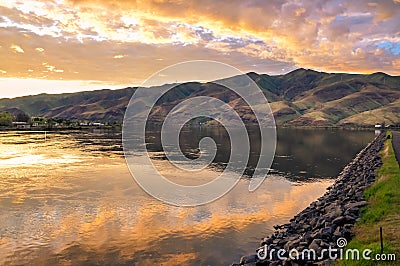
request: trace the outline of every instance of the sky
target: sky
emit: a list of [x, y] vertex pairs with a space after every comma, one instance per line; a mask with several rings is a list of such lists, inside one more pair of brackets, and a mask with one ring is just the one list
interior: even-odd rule
[[170, 65], [189, 60], [214, 60], [234, 66], [244, 72], [252, 71], [274, 75], [286, 73], [300, 67], [329, 72], [371, 73], [381, 71], [393, 75], [400, 75], [400, 0], [355, 0], [351, 1], [335, 0], [232, 0], [228, 1], [202, 0], [82, 0], [24, 1], [0, 0], [0, 98], [43, 93], [58, 93], [107, 88], [112, 89], [138, 85], [156, 72]]

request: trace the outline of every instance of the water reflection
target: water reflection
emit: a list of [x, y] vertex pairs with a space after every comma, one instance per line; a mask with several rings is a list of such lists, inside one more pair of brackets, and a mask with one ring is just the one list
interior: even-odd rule
[[[335, 175], [373, 136], [373, 132], [330, 131], [281, 129], [278, 133], [277, 156], [273, 167], [278, 174], [271, 175], [255, 193], [248, 194], [248, 180], [244, 179], [226, 196], [210, 204], [193, 208], [180, 208], [164, 204], [151, 198], [137, 186], [131, 177], [124, 162], [120, 145], [120, 132], [93, 132], [47, 133], [45, 139], [42, 132], [33, 133], [17, 132], [0, 133], [0, 242], [0, 264], [11, 265], [27, 264], [32, 265], [84, 265], [103, 264], [126, 265], [227, 265], [239, 259], [242, 254], [252, 252], [261, 237], [271, 233], [273, 224], [284, 222], [319, 196], [332, 181], [324, 178]], [[172, 178], [179, 179], [183, 182], [203, 181], [216, 175], [216, 171], [212, 166], [196, 177], [180, 175], [164, 160], [155, 160], [156, 165]], [[198, 133], [198, 137], [185, 138], [187, 150], [194, 149], [197, 139], [206, 134], [219, 136], [220, 147], [226, 148], [226, 142], [220, 130], [211, 128]], [[150, 143], [154, 157], [163, 156], [155, 136]], [[223, 165], [225, 158], [222, 152], [214, 163]]]
[[[277, 131], [277, 139], [276, 154], [272, 167], [272, 172], [280, 174], [294, 181], [307, 181], [314, 178], [332, 178], [336, 176], [347, 162], [349, 162], [374, 136], [373, 131], [354, 131], [335, 129], [305, 129], [279, 128]], [[215, 127], [202, 127], [197, 128], [187, 128], [181, 132], [180, 139], [181, 148], [186, 155], [191, 158], [197, 158], [198, 148], [198, 144], [201, 139], [205, 137], [212, 137], [216, 142], [218, 149], [213, 165], [214, 169], [223, 168], [229, 160], [230, 154], [230, 146], [229, 137], [223, 128]], [[249, 160], [245, 174], [250, 177], [258, 162], [261, 141], [259, 132], [254, 128], [249, 128], [249, 135], [251, 147]], [[148, 149], [158, 153], [152, 158], [166, 160], [161, 151], [163, 151], [159, 136], [160, 132], [156, 130], [147, 132]], [[266, 174], [269, 169], [265, 169]]]

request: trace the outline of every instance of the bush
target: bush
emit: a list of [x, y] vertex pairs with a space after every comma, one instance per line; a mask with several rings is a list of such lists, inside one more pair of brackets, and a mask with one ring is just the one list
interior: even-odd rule
[[11, 114], [7, 112], [0, 112], [0, 126], [11, 126], [13, 121]]

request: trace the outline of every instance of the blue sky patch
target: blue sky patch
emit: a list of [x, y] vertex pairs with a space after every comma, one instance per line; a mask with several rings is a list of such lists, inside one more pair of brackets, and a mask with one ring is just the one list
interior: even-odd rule
[[378, 44], [377, 47], [381, 49], [385, 49], [388, 52], [392, 53], [394, 55], [399, 55], [400, 53], [400, 43], [398, 43], [387, 41], [385, 41]]

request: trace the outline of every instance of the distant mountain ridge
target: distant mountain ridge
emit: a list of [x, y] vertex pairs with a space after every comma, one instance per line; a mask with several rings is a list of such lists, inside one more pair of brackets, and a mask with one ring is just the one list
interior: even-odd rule
[[[391, 125], [400, 125], [400, 76], [392, 76], [379, 72], [368, 75], [361, 74], [327, 73], [304, 69], [298, 69], [284, 75], [273, 76], [251, 72], [246, 74], [258, 84], [269, 101], [278, 125], [309, 126], [356, 125], [362, 126], [385, 122]], [[123, 119], [125, 110], [135, 88], [126, 88], [118, 90], [102, 90], [63, 94], [44, 94], [20, 97], [12, 99], [0, 99], [0, 110], [16, 108], [25, 112], [32, 116], [38, 116], [63, 118], [73, 120], [80, 120], [121, 123]], [[151, 119], [157, 121], [166, 115], [173, 106], [185, 99], [201, 95], [219, 98], [232, 105], [247, 122], [254, 119], [240, 100], [231, 92], [213, 83], [207, 83], [187, 82], [179, 85], [165, 95], [151, 113]]]

